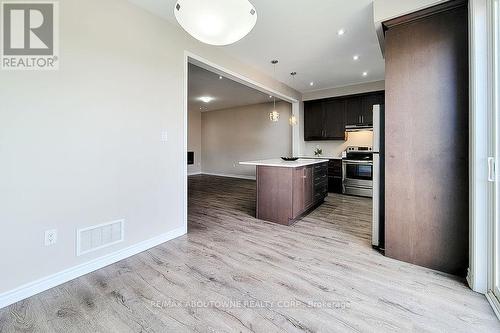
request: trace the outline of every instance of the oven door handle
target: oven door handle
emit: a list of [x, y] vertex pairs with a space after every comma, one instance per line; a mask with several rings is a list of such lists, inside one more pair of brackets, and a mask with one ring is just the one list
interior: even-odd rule
[[351, 160], [347, 161], [343, 161], [342, 163], [346, 165], [352, 164], [355, 165], [373, 165], [373, 162], [371, 161], [360, 161]]

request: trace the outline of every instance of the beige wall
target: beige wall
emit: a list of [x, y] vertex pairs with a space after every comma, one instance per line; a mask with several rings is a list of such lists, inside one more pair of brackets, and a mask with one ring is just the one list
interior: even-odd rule
[[291, 112], [291, 104], [284, 102], [279, 102], [275, 108], [280, 112], [280, 118], [278, 122], [270, 122], [269, 113], [273, 107], [273, 103], [267, 103], [222, 110], [205, 112], [202, 113], [202, 173], [243, 176], [250, 178], [255, 177], [255, 167], [238, 165], [238, 162], [243, 161], [265, 159], [292, 155], [292, 128], [288, 123]]
[[[256, 70], [226, 55], [222, 48], [202, 45], [171, 24], [124, 0], [60, 0], [60, 70], [55, 72], [1, 72], [0, 77], [0, 210], [0, 257], [2, 275], [0, 279], [0, 300], [5, 297], [3, 293], [30, 282], [67, 269], [186, 226], [184, 222], [185, 157], [184, 104], [184, 55], [187, 50], [262, 84], [299, 99], [300, 94]], [[121, 218], [125, 218], [125, 242], [79, 257], [75, 256], [75, 235], [77, 229]], [[43, 243], [44, 230], [58, 228], [58, 243], [46, 248]], [[168, 142], [161, 142], [162, 133], [167, 130]]]
[[194, 165], [188, 165], [188, 174], [191, 175], [200, 173], [202, 168], [202, 147], [201, 143], [202, 137], [201, 131], [202, 131], [201, 121], [202, 123], [201, 111], [198, 109], [193, 109], [188, 111], [188, 151], [193, 151], [195, 156]]

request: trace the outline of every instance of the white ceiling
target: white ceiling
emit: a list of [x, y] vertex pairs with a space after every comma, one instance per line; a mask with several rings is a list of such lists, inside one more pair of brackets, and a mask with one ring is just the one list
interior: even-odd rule
[[[268, 95], [249, 87], [226, 78], [219, 79], [219, 75], [192, 64], [189, 64], [188, 89], [188, 105], [190, 110], [199, 109], [203, 112], [262, 103], [268, 103], [274, 101]], [[211, 97], [215, 99], [207, 103], [199, 100], [200, 97]]]
[[[257, 24], [250, 34], [235, 44], [223, 47], [228, 53], [272, 76], [273, 68], [269, 61], [277, 58], [280, 62], [275, 70], [277, 79], [302, 92], [310, 91], [380, 80], [384, 80], [384, 63], [375, 30], [372, 0], [250, 0], [257, 10], [258, 14]], [[174, 17], [173, 10], [176, 0], [130, 0], [133, 2], [166, 19], [180, 27]], [[345, 29], [346, 33], [342, 36], [336, 35], [339, 29]], [[298, 73], [294, 81], [290, 75], [293, 70]], [[352, 59], [355, 53], [361, 57], [357, 62]], [[361, 76], [364, 71], [369, 72], [366, 77]], [[314, 82], [314, 86], [310, 87], [309, 82]]]

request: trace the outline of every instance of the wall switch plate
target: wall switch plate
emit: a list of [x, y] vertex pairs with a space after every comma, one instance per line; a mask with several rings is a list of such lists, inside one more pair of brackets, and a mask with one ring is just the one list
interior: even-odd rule
[[162, 129], [161, 136], [161, 142], [167, 142], [168, 140], [168, 134], [166, 129], [164, 129], [163, 131]]
[[57, 230], [55, 229], [51, 229], [53, 230], [49, 230], [45, 231], [45, 246], [49, 246], [54, 245], [57, 241]]

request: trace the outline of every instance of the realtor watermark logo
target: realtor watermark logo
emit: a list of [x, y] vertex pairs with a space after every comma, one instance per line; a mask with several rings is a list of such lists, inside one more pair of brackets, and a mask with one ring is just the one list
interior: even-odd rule
[[0, 1], [1, 5], [1, 26], [2, 30], [1, 34], [2, 38], [1, 47], [1, 70], [57, 70], [59, 66], [59, 21], [58, 2], [54, 1]]

